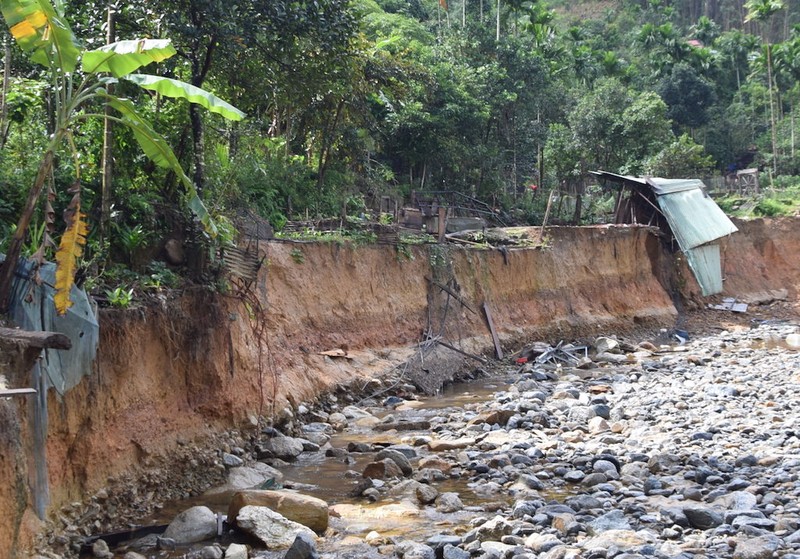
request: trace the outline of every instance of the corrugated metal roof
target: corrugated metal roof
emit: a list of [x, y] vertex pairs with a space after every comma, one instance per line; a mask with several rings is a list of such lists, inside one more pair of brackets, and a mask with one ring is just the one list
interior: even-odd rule
[[[707, 194], [698, 186], [688, 189], [677, 184], [662, 185], [666, 193], [658, 195], [657, 199], [659, 206], [664, 214], [681, 249], [685, 251], [737, 232], [737, 228], [725, 214]], [[702, 181], [695, 181], [701, 185]], [[682, 181], [686, 183], [691, 181]]]
[[706, 186], [700, 179], [668, 179], [653, 177], [645, 180], [656, 194], [660, 196], [682, 191], [696, 189], [702, 189]]
[[718, 244], [714, 243], [697, 247], [690, 250], [684, 251], [688, 264], [692, 271], [701, 289], [703, 296], [707, 296], [723, 292], [723, 285], [721, 271], [721, 266], [720, 249]]

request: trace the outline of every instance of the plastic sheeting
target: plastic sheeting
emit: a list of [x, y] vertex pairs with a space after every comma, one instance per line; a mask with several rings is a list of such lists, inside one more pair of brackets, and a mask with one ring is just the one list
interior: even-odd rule
[[[70, 350], [43, 349], [41, 358], [32, 370], [32, 388], [36, 389], [33, 418], [35, 480], [33, 493], [35, 509], [39, 518], [44, 519], [49, 501], [46, 448], [48, 417], [47, 394], [50, 387], [55, 388], [60, 395], [77, 385], [83, 377], [91, 373], [99, 341], [99, 328], [95, 306], [84, 290], [73, 287], [69, 296], [74, 305], [62, 317], [57, 314], [53, 303], [56, 265], [48, 262], [39, 268], [38, 278], [35, 279], [35, 263], [21, 260], [15, 272], [10, 304], [10, 314], [18, 326], [25, 330], [59, 332], [68, 336], [73, 344]], [[0, 262], [5, 261], [5, 256], [0, 253]]]
[[[34, 281], [34, 263], [22, 260], [16, 271], [15, 279], [12, 289], [10, 313], [16, 324], [24, 330], [60, 332], [69, 337], [72, 343], [71, 350], [44, 350], [40, 364], [42, 376], [46, 378], [48, 385], [54, 388], [61, 395], [78, 384], [83, 377], [91, 373], [99, 341], [99, 328], [95, 306], [85, 291], [73, 286], [70, 297], [74, 304], [63, 317], [58, 315], [53, 304], [56, 265], [52, 263], [45, 264], [38, 269], [40, 282]], [[0, 254], [0, 262], [5, 258]]]

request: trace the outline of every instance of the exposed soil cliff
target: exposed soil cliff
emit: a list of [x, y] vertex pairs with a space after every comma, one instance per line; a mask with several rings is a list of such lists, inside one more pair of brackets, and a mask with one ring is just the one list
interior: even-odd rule
[[[163, 306], [125, 312], [103, 311], [101, 318], [101, 344], [95, 369], [62, 398], [50, 393], [48, 451], [51, 511], [94, 496], [95, 507], [110, 511], [96, 529], [111, 529], [116, 508], [152, 492], [151, 501], [181, 494], [193, 486], [186, 476], [219, 475], [213, 456], [203, 452], [213, 434], [232, 429], [251, 434], [260, 418], [287, 420], [298, 404], [355, 381], [362, 385], [401, 365], [419, 385], [434, 385], [451, 372], [477, 362], [441, 345], [420, 363], [418, 342], [427, 339], [442, 340], [465, 353], [489, 355], [494, 350], [483, 310], [486, 303], [506, 350], [531, 339], [559, 339], [674, 324], [677, 314], [673, 301], [681, 290], [688, 302], [702, 303], [693, 280], [646, 227], [549, 228], [547, 248], [493, 251], [434, 245], [412, 247], [409, 254], [387, 246], [355, 247], [330, 244], [262, 243], [259, 250], [267, 259], [259, 279], [244, 298], [197, 290], [163, 302]], [[739, 296], [783, 289], [795, 299], [800, 278], [796, 256], [800, 243], [800, 223], [796, 220], [739, 223], [741, 231], [726, 242], [724, 261], [727, 294]], [[0, 557], [25, 557], [38, 526], [29, 512], [14, 515], [16, 526], [0, 526]], [[31, 473], [2, 462], [0, 504], [6, 511], [18, 511]], [[16, 456], [25, 445], [26, 428], [20, 425], [19, 436], [0, 438], [0, 456]], [[114, 492], [122, 479], [141, 479], [137, 491]], [[332, 349], [343, 349], [343, 359], [320, 354]], [[26, 414], [9, 411], [21, 423]], [[162, 458], [170, 452], [169, 469]]]

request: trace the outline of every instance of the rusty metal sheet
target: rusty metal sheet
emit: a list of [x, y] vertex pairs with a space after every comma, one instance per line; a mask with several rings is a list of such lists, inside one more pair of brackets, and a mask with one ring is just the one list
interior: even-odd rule
[[262, 262], [257, 253], [238, 247], [226, 247], [223, 252], [223, 261], [225, 269], [231, 274], [236, 276], [248, 283], [255, 281]]

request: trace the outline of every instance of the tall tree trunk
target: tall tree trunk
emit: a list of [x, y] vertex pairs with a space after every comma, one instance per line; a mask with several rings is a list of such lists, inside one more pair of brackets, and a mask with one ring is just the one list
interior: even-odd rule
[[11, 49], [8, 34], [4, 32], [4, 64], [2, 88], [2, 106], [0, 109], [0, 150], [3, 149], [7, 140], [9, 127], [8, 116], [8, 109], [7, 100], [10, 87], [11, 57]]
[[205, 164], [204, 141], [204, 131], [201, 113], [199, 106], [195, 104], [191, 104], [190, 109], [190, 120], [192, 132], [193, 144], [193, 156], [194, 162], [193, 181], [199, 193], [202, 193], [205, 185]]
[[[200, 106], [192, 102], [189, 113], [192, 132], [194, 165], [193, 180], [198, 193], [202, 193], [205, 186], [205, 161], [204, 138], [204, 128]], [[191, 54], [191, 84], [201, 88], [210, 69], [216, 42], [216, 36], [210, 36], [203, 53], [196, 51]]]
[[777, 158], [778, 154], [777, 149], [777, 134], [773, 90], [772, 68], [771, 53], [771, 43], [767, 40], [767, 59], [768, 85], [770, 112], [771, 138], [772, 142], [773, 162], [773, 173], [777, 174]]
[[240, 132], [239, 122], [233, 122], [231, 125], [229, 135], [229, 160], [232, 161], [236, 157], [239, 148]]
[[496, 29], [496, 41], [499, 42], [500, 40], [500, 23], [501, 19], [500, 15], [501, 9], [501, 4], [500, 0], [497, 0], [497, 6]]
[[790, 168], [788, 172], [795, 173], [795, 135], [795, 102], [793, 97], [790, 92], [790, 162]]
[[[101, 246], [106, 239], [110, 222], [112, 181], [113, 175], [113, 156], [112, 152], [113, 138], [113, 131], [112, 122], [109, 117], [112, 113], [111, 107], [106, 105], [105, 110], [104, 129], [102, 155], [101, 213], [100, 224], [100, 233]], [[109, 5], [107, 9], [107, 27], [106, 44], [110, 44], [115, 41], [115, 32], [116, 16], [113, 6]], [[113, 84], [108, 84], [107, 89], [109, 93], [113, 93]]]
[[582, 196], [579, 194], [577, 194], [576, 197], [574, 213], [572, 219], [573, 225], [579, 225], [581, 220], [582, 212]]
[[317, 192], [320, 192], [324, 182], [324, 178], [330, 158], [329, 157], [330, 151], [333, 144], [333, 136], [337, 128], [346, 99], [342, 98], [337, 105], [334, 118], [329, 129], [323, 130], [322, 147], [321, 145], [318, 161]]
[[17, 227], [11, 239], [5, 261], [0, 267], [0, 314], [8, 312], [9, 307], [12, 282], [25, 238], [38, 201], [41, 195], [46, 180], [52, 169], [54, 154], [53, 149], [49, 149], [45, 154], [40, 164], [34, 184], [28, 194], [25, 206], [18, 222]]

